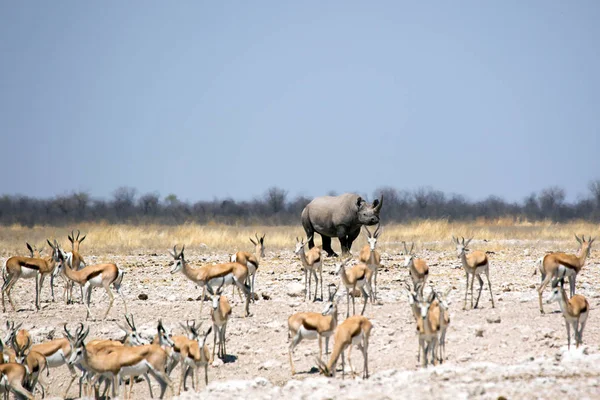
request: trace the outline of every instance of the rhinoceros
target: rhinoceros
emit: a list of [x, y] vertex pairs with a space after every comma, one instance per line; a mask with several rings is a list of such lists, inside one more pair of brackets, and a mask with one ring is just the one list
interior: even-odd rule
[[338, 255], [331, 249], [331, 237], [337, 237], [340, 242], [343, 255], [349, 254], [353, 242], [359, 235], [362, 225], [374, 225], [379, 223], [379, 215], [383, 201], [383, 195], [380, 200], [375, 199], [372, 204], [368, 203], [361, 197], [355, 194], [346, 193], [338, 196], [324, 196], [313, 199], [303, 210], [301, 217], [303, 227], [309, 240], [309, 248], [314, 247], [314, 232], [320, 233], [322, 239], [323, 249], [329, 257]]

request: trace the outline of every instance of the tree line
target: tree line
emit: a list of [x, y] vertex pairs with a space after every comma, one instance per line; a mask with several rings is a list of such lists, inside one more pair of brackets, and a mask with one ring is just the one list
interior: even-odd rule
[[[18, 195], [5, 195], [0, 198], [0, 224], [5, 226], [15, 224], [27, 226], [42, 225], [70, 225], [85, 222], [124, 223], [137, 224], [151, 223], [164, 224], [201, 223], [289, 225], [299, 223], [302, 210], [312, 199], [301, 195], [291, 199], [287, 191], [277, 187], [270, 188], [261, 196], [249, 201], [237, 201], [231, 198], [192, 202], [180, 201], [175, 194], [171, 194], [163, 198], [156, 193], [139, 194], [133, 187], [120, 187], [114, 191], [110, 199], [95, 199], [85, 192], [76, 192], [51, 198], [36, 198]], [[384, 204], [381, 212], [382, 220], [399, 223], [422, 219], [442, 219], [466, 221], [482, 218], [491, 220], [502, 218], [533, 221], [546, 220], [561, 222], [580, 219], [600, 222], [600, 180], [590, 182], [588, 195], [573, 202], [567, 202], [565, 190], [559, 187], [550, 187], [531, 194], [519, 202], [508, 202], [495, 195], [479, 201], [472, 201], [460, 195], [453, 194], [449, 195], [431, 188], [421, 188], [413, 191], [399, 190], [389, 187], [378, 188], [373, 194], [373, 198], [384, 195]]]

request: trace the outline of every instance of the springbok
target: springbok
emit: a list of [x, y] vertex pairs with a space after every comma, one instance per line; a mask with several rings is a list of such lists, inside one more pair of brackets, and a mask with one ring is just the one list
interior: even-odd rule
[[[46, 258], [36, 258], [15, 256], [8, 259], [5, 264], [4, 270], [5, 270], [6, 278], [2, 288], [2, 298], [3, 312], [6, 312], [4, 300], [4, 294], [5, 292], [14, 311], [16, 311], [15, 304], [11, 297], [11, 291], [16, 282], [21, 278], [28, 279], [35, 278], [36, 285], [35, 308], [40, 311], [40, 303], [41, 291], [45, 277], [52, 274], [55, 270], [57, 259], [53, 256]], [[57, 245], [56, 240], [54, 245], [47, 239], [48, 244], [54, 249]], [[27, 243], [28, 248], [33, 255], [36, 252]]]
[[16, 395], [31, 400], [35, 399], [34, 398], [33, 394], [23, 386], [27, 384], [27, 372], [25, 366], [12, 362], [8, 363], [0, 364], [0, 393], [3, 393], [7, 399], [8, 397], [8, 393], [12, 392]]
[[42, 391], [42, 397], [44, 397], [47, 390], [47, 385], [42, 376], [40, 376], [44, 369], [48, 371], [48, 365], [46, 357], [35, 351], [31, 351], [31, 340], [28, 336], [25, 345], [21, 346], [18, 344], [15, 337], [13, 337], [13, 346], [16, 356], [16, 362], [25, 366], [27, 373], [27, 382], [26, 387], [30, 388], [33, 394], [35, 394], [35, 388], [38, 383], [40, 384]]
[[121, 379], [125, 377], [130, 377], [151, 374], [157, 381], [161, 388], [160, 398], [162, 399], [167, 388], [172, 386], [171, 381], [164, 372], [168, 357], [167, 353], [158, 345], [147, 345], [130, 347], [124, 346], [115, 346], [108, 352], [91, 353], [86, 347], [84, 341], [89, 332], [89, 328], [77, 337], [73, 346], [73, 350], [68, 363], [72, 365], [79, 363], [87, 369], [95, 373], [92, 384], [101, 377], [108, 375], [112, 381], [112, 398], [116, 397]]
[[[372, 291], [370, 284], [371, 270], [364, 264], [358, 264], [352, 267], [348, 270], [345, 269], [346, 264], [353, 258], [348, 258], [339, 265], [336, 273], [341, 277], [342, 283], [346, 289], [347, 305], [347, 319], [349, 316], [349, 309], [350, 297], [352, 298], [353, 312], [353, 316], [355, 313], [355, 299], [354, 294], [357, 287], [362, 293], [364, 300], [363, 308], [360, 315], [363, 315], [366, 308], [369, 296]], [[364, 290], [366, 285], [368, 290]]]
[[212, 362], [212, 357], [210, 357], [210, 352], [206, 343], [207, 338], [212, 330], [211, 326], [205, 333], [200, 335], [199, 328], [193, 329], [188, 324], [188, 329], [193, 339], [189, 349], [189, 353], [186, 362], [187, 367], [184, 376], [184, 390], [186, 386], [185, 381], [190, 373], [192, 376], [192, 383], [194, 391], [199, 389], [199, 375], [198, 370], [203, 367], [204, 369], [205, 385], [208, 385], [208, 364]]
[[[321, 313], [311, 312], [302, 312], [294, 314], [288, 318], [288, 336], [292, 339], [289, 348], [289, 357], [292, 375], [296, 374], [293, 362], [293, 353], [296, 346], [303, 340], [314, 340], [318, 338], [319, 342], [319, 359], [322, 359], [322, 338], [325, 338], [326, 349], [325, 354], [329, 354], [329, 339], [333, 334], [337, 326], [338, 318], [338, 312], [337, 301], [335, 301], [335, 295], [338, 289], [334, 284], [335, 289], [332, 293], [329, 289], [329, 300]], [[342, 297], [338, 297], [338, 301]]]
[[226, 357], [226, 329], [228, 320], [232, 312], [231, 307], [226, 297], [222, 295], [222, 286], [217, 289], [216, 295], [212, 295], [212, 304], [211, 315], [214, 331], [214, 343], [212, 355], [213, 360], [215, 355], [215, 350], [217, 346], [217, 335], [219, 342], [219, 348], [217, 354], [217, 356], [223, 359]]
[[[214, 294], [212, 286], [227, 285], [235, 285], [242, 290], [246, 298], [245, 307], [245, 316], [249, 316], [250, 287], [244, 283], [248, 276], [248, 268], [238, 262], [212, 265], [207, 265], [193, 269], [185, 259], [184, 254], [185, 244], [178, 254], [175, 245], [173, 249], [173, 253], [169, 252], [174, 259], [174, 262], [170, 272], [174, 274], [180, 271], [189, 279], [196, 284], [203, 288], [202, 299], [203, 300], [207, 289], [211, 295]], [[202, 300], [200, 308], [200, 314], [202, 314], [202, 309], [204, 302]]]
[[[67, 236], [72, 245], [72, 251], [69, 253], [72, 254], [72, 268], [75, 270], [79, 270], [87, 265], [84, 259], [79, 251], [81, 242], [83, 242], [86, 237], [86, 234], [80, 239], [80, 232], [81, 231], [77, 230], [77, 237], [74, 233], [74, 230], [72, 230], [71, 234]], [[73, 282], [67, 279], [64, 293], [64, 297], [68, 305], [69, 304], [73, 303], [72, 295], [73, 287]], [[80, 287], [81, 300], [82, 304], [84, 302], [83, 291], [83, 287]], [[54, 274], [51, 281], [51, 286], [53, 283]]]
[[366, 264], [370, 268], [372, 272], [371, 276], [374, 281], [374, 287], [371, 281], [369, 282], [373, 288], [373, 292], [370, 300], [375, 303], [377, 296], [377, 277], [378, 269], [380, 266], [380, 253], [376, 249], [378, 238], [381, 233], [381, 228], [379, 223], [372, 235], [368, 228], [365, 224], [364, 227], [367, 233], [365, 233], [368, 243], [361, 250], [359, 257], [359, 262]]
[[92, 290], [95, 287], [103, 287], [109, 298], [109, 305], [104, 315], [103, 320], [105, 320], [114, 302], [114, 296], [110, 287], [113, 286], [122, 299], [124, 304], [125, 314], [127, 314], [127, 306], [125, 298], [121, 290], [121, 286], [123, 278], [125, 272], [119, 268], [113, 263], [107, 263], [87, 266], [79, 270], [72, 269], [72, 257], [62, 251], [57, 242], [54, 251], [59, 262], [58, 266], [55, 270], [55, 274], [62, 273], [68, 279], [78, 284], [83, 287], [85, 293], [84, 304], [87, 310], [86, 321], [91, 315], [90, 305]]
[[413, 283], [413, 289], [415, 292], [419, 289], [419, 294], [422, 298], [423, 294], [423, 290], [429, 275], [429, 269], [425, 260], [419, 258], [415, 258], [414, 247], [414, 243], [411, 244], [410, 251], [407, 246], [406, 242], [402, 242], [404, 247], [404, 251], [405, 259], [404, 267], [409, 269], [410, 276]]
[[[489, 274], [489, 261], [485, 252], [479, 251], [474, 251], [468, 255], [465, 253], [469, 250], [468, 246], [473, 238], [468, 239], [465, 244], [464, 236], [461, 241], [460, 241], [452, 235], [453, 241], [456, 245], [456, 249], [459, 260], [460, 259], [466, 274], [466, 285], [463, 309], [466, 309], [467, 296], [469, 285], [469, 275], [471, 275], [471, 281], [470, 285], [471, 289], [471, 308], [476, 308], [477, 309], [483, 287], [483, 280], [480, 276], [483, 272], [486, 276], [493, 308], [495, 307]], [[478, 297], [474, 307], [473, 306], [473, 286], [475, 276], [476, 276], [480, 284]]]
[[534, 272], [535, 275], [539, 269], [541, 276], [541, 283], [538, 289], [540, 312], [544, 314], [542, 302], [542, 293], [552, 278], [557, 278], [560, 276], [565, 276], [569, 277], [570, 295], [572, 298], [575, 294], [575, 289], [576, 277], [583, 267], [590, 254], [591, 246], [595, 239], [590, 236], [587, 242], [584, 235], [580, 238], [576, 235], [574, 236], [580, 245], [579, 257], [572, 254], [558, 253], [551, 253], [546, 255], [538, 260], [538, 268]]
[[419, 343], [420, 349], [419, 354], [423, 352], [422, 366], [426, 367], [430, 358], [432, 364], [436, 364], [436, 348], [439, 340], [440, 326], [440, 310], [439, 303], [436, 299], [436, 293], [433, 289], [427, 300], [411, 292], [412, 301], [410, 305], [418, 311], [418, 315], [416, 319], [417, 327], [419, 334]]
[[[249, 280], [251, 276], [251, 296], [252, 300], [256, 298], [255, 291], [255, 275], [259, 266], [260, 260], [265, 257], [264, 252], [265, 248], [264, 243], [265, 234], [264, 233], [260, 239], [256, 233], [255, 234], [256, 241], [249, 237], [250, 241], [254, 246], [255, 250], [254, 254], [248, 252], [240, 251], [231, 256], [230, 261], [239, 263], [246, 266], [248, 268]], [[241, 292], [238, 291], [241, 300]], [[246, 282], [244, 283], [249, 284], [250, 282]]]
[[304, 268], [305, 284], [305, 296], [304, 300], [306, 301], [307, 297], [310, 298], [310, 289], [313, 275], [315, 279], [315, 292], [313, 301], [317, 301], [317, 293], [319, 280], [317, 277], [317, 271], [319, 272], [321, 284], [321, 299], [323, 299], [323, 289], [322, 268], [321, 247], [316, 246], [306, 252], [305, 249], [305, 245], [312, 240], [312, 237], [308, 238], [307, 242], [304, 242], [303, 238], [300, 239], [296, 236], [296, 243], [295, 254], [299, 255], [302, 264]]
[[363, 374], [363, 379], [369, 379], [368, 364], [368, 350], [369, 340], [372, 328], [372, 324], [365, 316], [353, 316], [346, 319], [342, 324], [337, 327], [334, 337], [334, 348], [332, 354], [328, 363], [326, 365], [321, 359], [316, 359], [320, 372], [327, 376], [335, 376], [336, 364], [341, 354], [342, 361], [342, 367], [343, 379], [345, 376], [345, 364], [344, 351], [348, 347], [348, 360], [352, 374], [355, 374], [351, 362], [351, 353], [352, 345], [356, 345], [362, 353], [364, 361]]
[[547, 303], [558, 301], [560, 308], [565, 320], [568, 340], [568, 349], [570, 349], [571, 337], [570, 326], [572, 326], [575, 334], [576, 347], [578, 348], [582, 341], [583, 331], [586, 323], [590, 308], [588, 300], [584, 296], [577, 294], [574, 295], [569, 299], [563, 286], [564, 284], [564, 276], [559, 279], [554, 279], [552, 283], [552, 292], [550, 297], [548, 298]]
[[445, 344], [445, 340], [447, 329], [450, 323], [450, 319], [449, 310], [447, 299], [448, 295], [452, 288], [449, 288], [443, 293], [436, 291], [436, 300], [440, 309], [440, 325], [438, 359], [442, 364], [447, 358]]

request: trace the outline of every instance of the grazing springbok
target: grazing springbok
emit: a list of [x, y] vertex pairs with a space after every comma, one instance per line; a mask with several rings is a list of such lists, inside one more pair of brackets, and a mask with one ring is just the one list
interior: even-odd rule
[[89, 332], [89, 328], [78, 336], [73, 345], [73, 350], [69, 359], [69, 365], [81, 364], [85, 369], [94, 373], [92, 384], [98, 379], [104, 376], [109, 376], [112, 382], [112, 395], [114, 399], [119, 391], [120, 383], [124, 377], [141, 376], [147, 374], [152, 375], [160, 385], [161, 389], [160, 399], [162, 399], [167, 388], [172, 386], [170, 379], [164, 372], [168, 358], [166, 351], [159, 345], [127, 346], [114, 346], [109, 351], [91, 352], [83, 343]]
[[175, 259], [170, 272], [174, 274], [180, 271], [189, 279], [196, 284], [203, 288], [200, 310], [201, 315], [204, 302], [205, 293], [207, 289], [211, 295], [214, 294], [212, 286], [227, 285], [235, 285], [242, 290], [246, 298], [245, 307], [245, 316], [249, 316], [250, 288], [245, 282], [248, 276], [248, 268], [238, 262], [212, 265], [206, 265], [195, 268], [191, 267], [185, 259], [184, 254], [185, 244], [179, 254], [174, 246], [171, 256]]
[[[251, 278], [251, 300], [255, 300], [255, 275], [258, 269], [260, 260], [265, 257], [264, 252], [265, 248], [264, 243], [265, 233], [259, 238], [255, 232], [256, 241], [249, 237], [250, 241], [254, 246], [255, 250], [254, 254], [248, 252], [240, 251], [230, 257], [230, 262], [237, 262], [243, 265], [247, 266], [249, 275], [248, 280]], [[238, 289], [238, 293], [241, 300], [241, 293]], [[246, 282], [244, 283], [249, 284], [250, 282]], [[235, 290], [234, 286], [233, 290]]]
[[[14, 311], [16, 311], [15, 304], [11, 297], [11, 291], [15, 284], [20, 278], [29, 279], [34, 278], [36, 283], [35, 302], [36, 310], [40, 310], [40, 301], [41, 291], [45, 278], [53, 273], [55, 270], [57, 259], [53, 256], [46, 258], [36, 258], [15, 256], [9, 258], [6, 262], [4, 267], [5, 275], [5, 281], [2, 287], [2, 298], [3, 312], [6, 312], [4, 300], [4, 294], [5, 292]], [[33, 249], [28, 243], [28, 248], [32, 254], [41, 254]], [[55, 240], [54, 246], [48, 239], [48, 244], [54, 249], [57, 245]]]
[[[381, 228], [379, 223], [372, 235], [368, 228], [365, 224], [364, 227], [367, 233], [365, 233], [368, 243], [361, 250], [359, 257], [359, 261], [367, 265], [372, 271], [370, 283], [373, 290], [371, 301], [375, 303], [377, 295], [377, 277], [378, 269], [380, 266], [380, 253], [376, 249], [378, 238], [381, 233]], [[372, 280], [374, 280], [374, 286], [372, 281]]]
[[429, 269], [425, 260], [419, 258], [415, 258], [414, 247], [414, 243], [411, 244], [410, 251], [407, 246], [406, 242], [402, 242], [404, 247], [404, 251], [405, 259], [404, 267], [409, 269], [409, 273], [413, 284], [413, 289], [415, 292], [419, 289], [419, 294], [422, 298], [423, 294], [423, 290], [429, 275]]
[[72, 269], [72, 258], [69, 254], [64, 252], [59, 248], [58, 243], [54, 243], [56, 244], [54, 251], [59, 262], [58, 266], [55, 270], [55, 274], [61, 273], [68, 279], [80, 285], [84, 290], [84, 304], [87, 310], [86, 321], [91, 315], [90, 305], [92, 290], [95, 287], [103, 287], [109, 298], [109, 305], [102, 319], [105, 320], [114, 302], [114, 296], [110, 287], [113, 286], [122, 299], [124, 304], [125, 314], [127, 314], [127, 306], [125, 298], [121, 290], [121, 286], [123, 278], [125, 272], [119, 268], [113, 263], [107, 263], [87, 266], [79, 270]]
[[565, 320], [568, 340], [568, 349], [570, 349], [571, 337], [570, 327], [573, 327], [577, 349], [582, 342], [583, 331], [587, 320], [590, 308], [588, 300], [584, 296], [577, 294], [574, 295], [569, 299], [563, 286], [564, 284], [564, 276], [559, 279], [554, 279], [552, 283], [552, 292], [550, 297], [548, 298], [547, 303], [558, 301], [560, 308]]
[[[483, 280], [480, 276], [482, 272], [486, 275], [493, 309], [495, 306], [490, 279], [489, 278], [489, 261], [485, 252], [479, 251], [474, 251], [467, 255], [466, 252], [469, 251], [468, 246], [473, 238], [468, 239], [465, 244], [464, 236], [461, 241], [453, 236], [453, 241], [456, 246], [457, 255], [461, 262], [466, 274], [466, 285], [463, 309], [466, 309], [467, 296], [469, 285], [469, 275], [471, 275], [471, 281], [470, 285], [471, 289], [471, 308], [476, 308], [477, 309], [483, 287]], [[480, 285], [477, 300], [474, 307], [473, 306], [473, 286], [475, 276], [478, 280]]]
[[363, 374], [363, 379], [369, 379], [368, 364], [368, 350], [369, 340], [372, 328], [372, 324], [365, 316], [352, 316], [337, 327], [334, 337], [334, 346], [332, 354], [328, 363], [326, 365], [321, 359], [316, 359], [320, 372], [327, 376], [335, 376], [336, 364], [341, 354], [342, 361], [342, 367], [343, 379], [345, 376], [345, 364], [344, 351], [348, 347], [348, 360], [352, 374], [354, 373], [351, 361], [351, 355], [352, 345], [356, 345], [362, 353], [364, 361]]
[[541, 276], [541, 283], [538, 289], [540, 312], [544, 314], [542, 299], [542, 293], [552, 278], [555, 278], [567, 276], [569, 278], [570, 294], [572, 298], [575, 294], [575, 289], [576, 277], [583, 267], [590, 254], [591, 246], [595, 239], [590, 237], [586, 242], [584, 235], [580, 238], [576, 234], [575, 237], [580, 245], [579, 257], [572, 254], [558, 253], [550, 253], [546, 255], [538, 260], [538, 267], [534, 272], [535, 275], [539, 269]]
[[313, 301], [317, 301], [317, 293], [319, 280], [317, 277], [317, 270], [319, 273], [321, 284], [321, 299], [323, 299], [323, 290], [322, 267], [321, 249], [318, 245], [307, 251], [305, 249], [306, 244], [312, 240], [312, 237], [308, 238], [307, 242], [304, 242], [303, 238], [300, 239], [296, 236], [296, 245], [295, 252], [299, 257], [304, 268], [305, 284], [305, 296], [304, 300], [306, 301], [307, 295], [310, 300], [310, 292], [312, 276], [315, 278], [315, 292]]
[[[294, 314], [288, 318], [288, 335], [291, 340], [289, 348], [289, 357], [292, 375], [296, 374], [292, 359], [295, 347], [303, 340], [313, 340], [318, 339], [319, 343], [319, 359], [322, 359], [322, 338], [325, 338], [326, 349], [325, 353], [327, 357], [329, 346], [329, 339], [333, 334], [337, 326], [338, 318], [338, 312], [337, 301], [334, 299], [338, 289], [335, 285], [329, 285], [335, 287], [333, 293], [329, 288], [329, 300], [321, 313], [311, 312], [302, 312]], [[338, 301], [342, 297], [338, 297]]]
[[[353, 258], [348, 258], [339, 265], [336, 273], [341, 277], [342, 285], [346, 288], [347, 306], [347, 319], [349, 316], [349, 309], [350, 297], [352, 298], [353, 312], [353, 316], [355, 313], [355, 290], [358, 288], [362, 293], [364, 300], [363, 308], [360, 315], [363, 315], [367, 305], [369, 294], [372, 294], [372, 290], [370, 284], [371, 270], [366, 265], [361, 263], [354, 266], [347, 270], [345, 268], [346, 264]], [[366, 285], [367, 290], [364, 289]]]

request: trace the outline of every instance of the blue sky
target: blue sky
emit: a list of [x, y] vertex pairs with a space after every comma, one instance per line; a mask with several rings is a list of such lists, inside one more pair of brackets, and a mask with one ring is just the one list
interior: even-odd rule
[[174, 193], [186, 201], [226, 197], [249, 199], [276, 185], [295, 195], [319, 196], [330, 191], [370, 193], [384, 185], [408, 190], [426, 186], [480, 200], [493, 193], [512, 201], [554, 184], [565, 188], [571, 200], [586, 192], [589, 180], [600, 178], [599, 144], [600, 108], [600, 1], [478, 1], [384, 2], [327, 1], [287, 2], [116, 1], [94, 2], [63, 1], [59, 2], [0, 2], [0, 127], [4, 165], [0, 170], [0, 193], [47, 197], [82, 190], [106, 199], [118, 186], [133, 186], [140, 192]]

